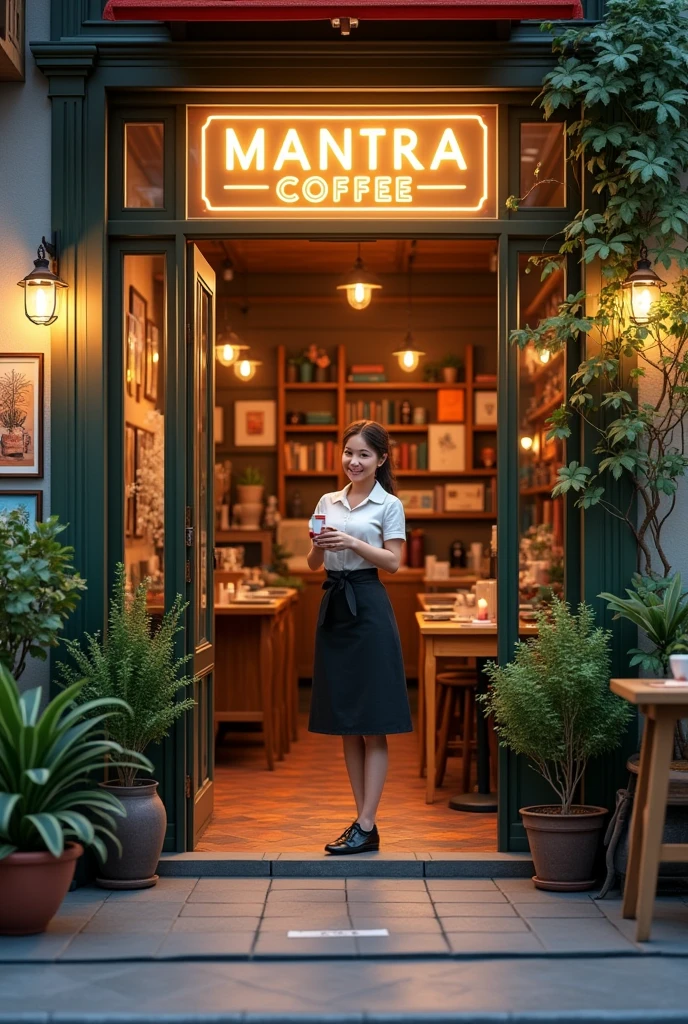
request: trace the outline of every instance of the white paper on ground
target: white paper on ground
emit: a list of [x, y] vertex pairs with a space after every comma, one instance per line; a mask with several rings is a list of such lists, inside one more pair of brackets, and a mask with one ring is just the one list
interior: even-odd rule
[[389, 931], [385, 928], [379, 929], [342, 929], [320, 930], [289, 930], [287, 934], [287, 938], [318, 938], [341, 937], [389, 937]]

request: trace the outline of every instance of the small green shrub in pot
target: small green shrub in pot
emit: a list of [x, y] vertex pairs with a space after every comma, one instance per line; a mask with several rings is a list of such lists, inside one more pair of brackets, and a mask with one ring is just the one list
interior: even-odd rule
[[460, 356], [454, 353], [448, 353], [441, 361], [439, 365], [442, 373], [442, 378], [445, 383], [454, 383], [458, 380], [459, 375], [463, 368], [463, 361]]
[[596, 626], [592, 608], [582, 603], [575, 615], [566, 603], [555, 597], [549, 611], [538, 615], [538, 635], [517, 644], [513, 661], [502, 667], [492, 663], [486, 669], [492, 686], [482, 699], [486, 712], [493, 714], [500, 743], [527, 757], [535, 770], [548, 782], [557, 798], [557, 804], [521, 809], [536, 869], [535, 884], [540, 888], [569, 891], [593, 886], [593, 866], [607, 809], [574, 804], [575, 797], [589, 759], [618, 747], [632, 712], [628, 705], [609, 691], [611, 633]]
[[84, 682], [76, 682], [57, 695], [41, 712], [41, 687], [20, 694], [17, 683], [4, 666], [0, 665], [0, 934], [30, 934], [43, 931], [56, 912], [73, 879], [76, 862], [86, 845], [94, 849], [102, 863], [112, 851], [117, 858], [121, 850], [116, 835], [116, 819], [125, 816], [125, 809], [115, 795], [96, 786], [106, 758], [112, 768], [122, 771], [150, 770], [152, 765], [142, 754], [128, 750], [109, 735], [109, 722], [132, 714], [125, 701], [113, 697], [83, 700]]
[[243, 505], [257, 505], [262, 503], [265, 483], [263, 475], [256, 467], [248, 466], [241, 474], [237, 481], [238, 504]]
[[[175, 653], [176, 636], [183, 628], [180, 621], [186, 607], [180, 595], [155, 628], [147, 607], [148, 580], [144, 580], [128, 598], [125, 565], [117, 564], [106, 636], [86, 634], [83, 646], [78, 641], [66, 641], [65, 646], [75, 666], [62, 665], [58, 668], [62, 679], [68, 685], [79, 679], [85, 680], [79, 699], [119, 699], [131, 706], [131, 715], [117, 715], [108, 722], [108, 735], [127, 749], [142, 752], [168, 735], [172, 725], [195, 704], [192, 698], [177, 700], [177, 693], [195, 681], [192, 677], [180, 675], [191, 655], [178, 658]], [[150, 779], [139, 780], [137, 765], [124, 765], [116, 769], [117, 779], [103, 783], [104, 789], [117, 795], [127, 809], [127, 816], [118, 829], [118, 837], [122, 845], [122, 856], [117, 861], [110, 857], [97, 881], [103, 886], [113, 888], [145, 888], [157, 883], [156, 870], [165, 836], [167, 814], [157, 792], [158, 782]]]

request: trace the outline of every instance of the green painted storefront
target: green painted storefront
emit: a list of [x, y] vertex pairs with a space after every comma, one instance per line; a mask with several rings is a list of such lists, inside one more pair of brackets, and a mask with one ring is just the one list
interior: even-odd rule
[[[548, 41], [536, 24], [472, 26], [472, 39], [451, 38], [440, 24], [420, 40], [391, 23], [385, 36], [341, 39], [327, 26], [310, 33], [272, 26], [218, 33], [209, 24], [190, 31], [153, 23], [114, 23], [101, 21], [102, 0], [63, 0], [52, 5], [51, 41], [32, 43], [34, 58], [47, 79], [52, 106], [52, 223], [60, 248], [60, 274], [69, 284], [59, 320], [52, 329], [52, 511], [69, 524], [68, 537], [90, 589], [70, 624], [71, 635], [103, 628], [113, 567], [123, 554], [123, 418], [122, 325], [123, 255], [130, 253], [158, 253], [166, 259], [167, 317], [165, 503], [167, 604], [178, 591], [193, 599], [193, 586], [186, 582], [185, 508], [189, 501], [191, 456], [189, 410], [193, 405], [193, 360], [189, 358], [191, 241], [205, 237], [390, 238], [408, 236], [409, 222], [216, 220], [211, 223], [186, 221], [186, 104], [200, 103], [333, 104], [498, 104], [498, 219], [413, 223], [414, 237], [491, 237], [499, 241], [499, 494], [498, 501], [500, 658], [507, 659], [516, 639], [518, 558], [518, 428], [516, 352], [508, 346], [508, 331], [516, 325], [518, 254], [538, 250], [568, 221], [567, 210], [506, 212], [505, 197], [518, 191], [518, 121], [535, 118], [531, 102], [552, 60]], [[595, 509], [583, 518], [573, 507], [567, 509], [566, 543], [567, 593], [572, 602], [583, 596], [605, 614], [596, 596], [601, 590], [620, 591], [634, 570], [635, 552], [624, 529]], [[157, 772], [169, 817], [166, 850], [192, 848], [194, 800], [203, 785], [198, 744], [209, 744], [213, 725], [199, 712], [176, 730], [162, 750]], [[165, 207], [155, 211], [124, 211], [121, 196], [123, 119], [165, 122]], [[532, 770], [502, 751], [500, 766], [499, 848], [507, 852], [527, 849], [517, 808], [539, 799], [540, 787]], [[635, 738], [630, 735], [625, 749], [589, 770], [584, 799], [611, 807]], [[616, 672], [625, 671], [623, 653], [634, 641], [617, 628]], [[569, 267], [567, 289], [577, 290], [580, 268]], [[587, 0], [587, 17], [599, 17], [602, 0]], [[569, 447], [570, 458], [587, 439], [579, 436]], [[187, 641], [193, 649], [193, 623], [188, 622]], [[570, 368], [578, 363], [578, 352], [569, 352]]]

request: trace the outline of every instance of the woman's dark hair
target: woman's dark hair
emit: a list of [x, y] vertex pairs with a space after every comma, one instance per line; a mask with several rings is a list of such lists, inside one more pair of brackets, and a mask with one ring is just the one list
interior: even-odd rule
[[386, 491], [392, 494], [396, 494], [396, 483], [392, 466], [391, 455], [391, 444], [388, 432], [383, 426], [375, 421], [361, 420], [352, 423], [346, 428], [343, 438], [343, 446], [344, 448], [351, 437], [361, 435], [365, 441], [375, 452], [381, 458], [386, 456], [384, 463], [376, 470], [376, 479]]

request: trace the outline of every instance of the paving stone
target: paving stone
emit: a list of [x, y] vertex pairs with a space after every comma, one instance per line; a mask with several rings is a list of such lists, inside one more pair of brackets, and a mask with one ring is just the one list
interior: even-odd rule
[[147, 903], [144, 908], [140, 904], [112, 903], [108, 902], [98, 910], [91, 920], [135, 921], [142, 919], [155, 920], [171, 920], [178, 916], [181, 910], [186, 905], [182, 902], [162, 901], [155, 903]]
[[357, 955], [356, 941], [352, 938], [345, 937], [314, 939], [290, 939], [284, 934], [261, 932], [256, 943], [253, 953], [255, 957], [271, 956], [304, 957], [331, 957], [335, 958], [352, 957]]
[[264, 914], [264, 918], [283, 917], [288, 917], [312, 920], [330, 917], [334, 915], [345, 915], [347, 905], [342, 901], [323, 903], [317, 902], [305, 903], [297, 901], [293, 902], [278, 902], [266, 904]]
[[286, 934], [289, 930], [319, 929], [349, 929], [353, 927], [348, 914], [333, 912], [331, 916], [319, 918], [314, 921], [310, 916], [306, 918], [303, 914], [297, 917], [285, 917], [263, 918], [259, 925], [261, 933], [266, 932]]
[[346, 885], [347, 891], [364, 891], [368, 892], [379, 891], [415, 891], [426, 892], [425, 880], [417, 878], [396, 878], [392, 879], [380, 878], [346, 878]]
[[594, 893], [584, 892], [560, 893], [539, 890], [533, 887], [531, 889], [504, 891], [504, 896], [512, 903], [559, 903], [563, 904], [570, 903], [586, 903], [593, 902]]
[[329, 889], [338, 890], [346, 888], [346, 879], [342, 878], [273, 878], [271, 884], [270, 891], [297, 889], [301, 890], [308, 889]]
[[592, 901], [583, 902], [563, 901], [555, 902], [536, 902], [516, 903], [512, 904], [519, 915], [526, 919], [543, 918], [601, 918], [601, 913]]
[[[456, 954], [471, 955], [475, 956], [500, 954], [517, 955], [531, 955], [537, 953], [543, 954], [543, 946], [532, 933], [499, 934], [479, 933], [449, 933], [447, 938], [451, 951]], [[556, 1005], [554, 992], [550, 991], [551, 1005]]]
[[630, 952], [637, 948], [610, 922], [603, 918], [599, 920], [562, 920], [540, 919], [531, 921], [531, 928], [547, 950], [559, 952], [580, 952], [588, 954], [599, 952]]
[[237, 908], [242, 905], [230, 903], [196, 903], [183, 905], [180, 918], [196, 918], [200, 919], [211, 918], [218, 918], [234, 920], [242, 920], [259, 919], [262, 913], [262, 905], [251, 905], [259, 906], [260, 910], [247, 914], [237, 913]]
[[173, 922], [169, 935], [179, 932], [186, 933], [233, 933], [248, 932], [255, 933], [259, 924], [260, 918], [242, 918], [238, 919], [222, 917], [191, 917], [187, 916], [179, 918]]
[[358, 903], [375, 902], [391, 904], [426, 905], [430, 904], [430, 899], [427, 891], [403, 890], [396, 892], [390, 889], [366, 891], [354, 889], [347, 889], [347, 901], [352, 904]]
[[451, 916], [477, 916], [493, 918], [508, 918], [516, 915], [515, 909], [508, 902], [497, 903], [461, 902], [457, 900], [449, 902], [435, 902], [434, 909], [439, 918]]
[[527, 923], [516, 916], [498, 919], [476, 916], [466, 916], [464, 917], [442, 917], [441, 922], [443, 929], [447, 933], [478, 932], [492, 934], [525, 933], [529, 931]]
[[109, 961], [118, 959], [127, 960], [152, 959], [163, 940], [164, 934], [133, 934], [124, 935], [86, 935], [82, 934], [75, 936], [58, 958], [60, 962], [75, 960], [98, 960]]
[[425, 883], [429, 892], [433, 894], [437, 892], [454, 891], [494, 891], [497, 887], [495, 881], [491, 879], [442, 879], [428, 878]]
[[444, 890], [432, 891], [430, 894], [435, 903], [462, 902], [460, 903], [500, 904], [504, 904], [508, 902], [504, 894], [495, 889], [491, 890]]
[[21, 961], [42, 961], [53, 962], [66, 949], [72, 938], [74, 933], [66, 932], [54, 932], [37, 935], [6, 937], [0, 937], [0, 963], [7, 963]]
[[218, 907], [225, 905], [228, 909], [228, 913], [233, 913], [239, 916], [261, 916], [266, 903], [262, 900], [253, 899], [250, 893], [245, 895], [246, 902], [226, 899], [221, 894], [216, 897], [207, 894], [201, 899], [187, 902], [184, 907], [201, 907], [205, 905], [210, 905]]
[[156, 959], [162, 959], [209, 956], [248, 956], [251, 951], [256, 934], [252, 932], [239, 932], [223, 933], [213, 932], [204, 934], [176, 932], [167, 936], [156, 952]]
[[99, 888], [90, 886], [79, 888], [68, 892], [63, 901], [63, 906], [79, 903], [101, 903], [107, 900], [111, 894], [110, 891]]
[[156, 886], [140, 890], [112, 890], [109, 895], [108, 902], [113, 904], [120, 902], [140, 903], [141, 902], [178, 901], [186, 899], [196, 886], [197, 878], [161, 878]]
[[349, 911], [352, 917], [357, 916], [374, 917], [378, 916], [420, 918], [424, 917], [433, 918], [435, 914], [431, 903], [404, 903], [386, 902], [370, 900], [358, 903], [348, 902]]
[[440, 923], [434, 918], [399, 918], [393, 917], [361, 918], [357, 916], [352, 918], [353, 922], [352, 926], [358, 929], [365, 930], [383, 927], [388, 929], [391, 934], [417, 934], [430, 935], [441, 934], [442, 930]]
[[420, 956], [435, 955], [448, 955], [448, 946], [446, 940], [441, 934], [436, 935], [424, 934], [399, 934], [386, 937], [377, 936], [363, 937], [357, 937], [356, 942], [359, 954], [363, 956], [385, 956], [408, 955]]
[[188, 903], [218, 902], [231, 903], [263, 903], [266, 899], [268, 890], [258, 890], [249, 888], [241, 889], [209, 888], [205, 888], [199, 891], [195, 890], [189, 895]]
[[267, 898], [268, 906], [282, 902], [331, 903], [346, 902], [346, 892], [344, 888], [334, 889], [319, 889], [309, 888], [305, 889], [271, 890]]
[[103, 918], [98, 914], [83, 926], [80, 934], [91, 936], [117, 936], [155, 934], [164, 935], [171, 927], [173, 919], [167, 918], [149, 918], [142, 915], [136, 918], [129, 917], [121, 918], [111, 916]]

